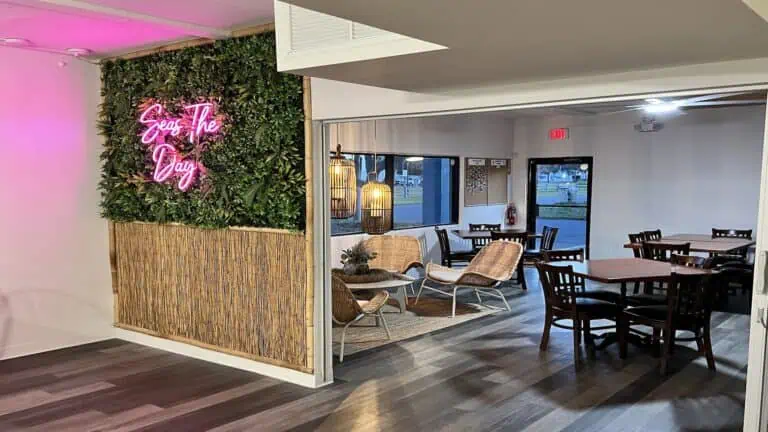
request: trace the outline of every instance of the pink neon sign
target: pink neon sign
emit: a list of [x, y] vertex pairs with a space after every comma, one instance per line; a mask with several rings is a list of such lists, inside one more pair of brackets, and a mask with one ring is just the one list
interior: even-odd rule
[[[177, 181], [178, 188], [183, 191], [188, 190], [205, 170], [201, 162], [191, 155], [199, 156], [205, 146], [205, 141], [215, 139], [220, 135], [224, 117], [216, 114], [217, 103], [208, 101], [183, 105], [181, 116], [175, 117], [168, 113], [164, 105], [153, 100], [148, 100], [143, 103], [139, 121], [145, 128], [140, 135], [142, 143], [147, 144], [152, 152], [152, 159], [155, 164], [152, 179], [160, 184], [170, 180]], [[189, 151], [187, 155], [182, 154], [184, 150]]]

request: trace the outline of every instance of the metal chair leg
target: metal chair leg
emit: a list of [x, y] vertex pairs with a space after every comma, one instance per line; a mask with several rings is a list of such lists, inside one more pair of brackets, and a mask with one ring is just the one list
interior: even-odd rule
[[474, 291], [478, 300], [479, 303], [482, 304], [482, 300], [480, 295], [477, 289], [474, 290]]
[[456, 308], [456, 301], [458, 286], [455, 286], [453, 290], [452, 309], [452, 318], [455, 318]]
[[383, 326], [387, 336], [387, 339], [391, 339], [391, 334], [381, 309], [377, 312], [377, 315], [379, 319]]
[[505, 297], [499, 289], [494, 288], [494, 291], [496, 291], [503, 302], [507, 310], [511, 312], [511, 308], [508, 303]]
[[421, 286], [416, 297], [415, 302], [414, 300], [414, 305], [417, 304], [421, 294], [427, 281], [426, 277], [422, 282]]

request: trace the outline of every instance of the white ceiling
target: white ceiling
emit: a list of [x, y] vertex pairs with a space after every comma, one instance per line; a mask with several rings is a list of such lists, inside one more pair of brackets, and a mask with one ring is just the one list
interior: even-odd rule
[[481, 1], [411, 0], [368, 1], [350, 0], [286, 0], [292, 4], [448, 47], [446, 50], [321, 67], [298, 71], [309, 75], [376, 86], [416, 91], [479, 85], [497, 82], [520, 82], [680, 65], [768, 57], [768, 23], [741, 0], [654, 0], [632, 1], [602, 0], [485, 0]]
[[85, 48], [93, 51], [96, 57], [122, 53], [170, 42], [198, 37], [221, 38], [228, 37], [232, 30], [273, 21], [274, 13], [272, 0], [63, 0], [0, 0], [0, 38], [9, 37], [28, 39], [33, 44], [27, 48], [58, 52], [67, 48]]

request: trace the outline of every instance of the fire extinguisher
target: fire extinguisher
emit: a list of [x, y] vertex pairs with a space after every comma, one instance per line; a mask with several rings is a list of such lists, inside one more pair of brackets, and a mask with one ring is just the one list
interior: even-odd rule
[[517, 211], [516, 207], [514, 203], [509, 203], [506, 209], [505, 215], [506, 223], [509, 226], [513, 226], [516, 224], [517, 216]]

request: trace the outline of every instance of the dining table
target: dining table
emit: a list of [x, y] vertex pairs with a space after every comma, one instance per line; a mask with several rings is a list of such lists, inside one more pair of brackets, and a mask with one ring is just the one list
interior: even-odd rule
[[[564, 267], [571, 266], [574, 274], [587, 280], [609, 284], [619, 284], [621, 293], [618, 306], [622, 311], [626, 305], [627, 289], [628, 283], [647, 282], [662, 282], [669, 281], [673, 274], [694, 276], [698, 275], [703, 276], [712, 274], [712, 270], [672, 264], [668, 262], [658, 261], [639, 258], [610, 258], [608, 259], [598, 259], [579, 261], [562, 261], [548, 263], [553, 266]], [[597, 347], [601, 349], [617, 341], [617, 333], [607, 333], [602, 336], [603, 342]]]
[[[748, 239], [725, 237], [720, 237], [714, 238], [710, 235], [706, 234], [673, 234], [675, 235], [665, 236], [658, 240], [646, 242], [651, 244], [658, 243], [658, 244], [671, 243], [690, 243], [690, 252], [701, 252], [715, 254], [729, 254], [755, 245], [755, 241]], [[623, 247], [628, 248], [637, 249], [642, 247], [642, 243], [626, 243]]]

